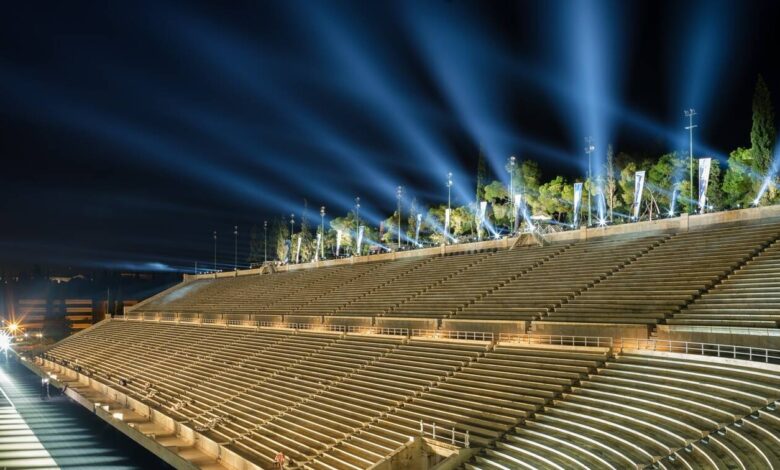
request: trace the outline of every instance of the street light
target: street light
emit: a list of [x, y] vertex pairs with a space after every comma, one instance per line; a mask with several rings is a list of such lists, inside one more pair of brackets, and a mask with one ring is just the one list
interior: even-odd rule
[[[290, 213], [290, 223], [291, 227], [290, 232], [290, 254], [292, 251], [293, 241], [294, 229], [295, 217], [294, 213]], [[291, 255], [289, 259], [292, 259]]]
[[[689, 185], [690, 183], [689, 192], [689, 201], [695, 201], [693, 199], [693, 136], [693, 129], [698, 126], [693, 124], [693, 117], [697, 114], [693, 108], [684, 111], [684, 115], [689, 118], [689, 125], [684, 128], [689, 131]], [[693, 206], [692, 202], [691, 202], [690, 207], [694, 207]]]
[[447, 181], [446, 185], [448, 189], [448, 209], [451, 209], [451, 188], [453, 184], [452, 177], [453, 176], [451, 172], [447, 172]]
[[214, 254], [213, 270], [216, 274], [217, 268], [217, 230], [213, 231]]
[[264, 263], [267, 262], [267, 233], [268, 223], [266, 219], [264, 222]]
[[[360, 197], [356, 197], [355, 200], [355, 211], [356, 217], [355, 244], [355, 248], [356, 252], [358, 248], [357, 240], [358, 241], [359, 234], [360, 220], [359, 214], [360, 210]], [[359, 256], [359, 253], [356, 254]]]
[[595, 149], [592, 138], [589, 136], [585, 138], [586, 143], [585, 152], [588, 156], [588, 172], [587, 176], [588, 184], [588, 226], [592, 225], [592, 218], [591, 211], [592, 213], [591, 202], [592, 184], [591, 180], [592, 176], [591, 171], [592, 171], [591, 156]]
[[238, 231], [238, 227], [236, 224], [234, 227], [234, 271], [237, 271], [237, 243]]
[[399, 185], [396, 189], [397, 202], [397, 206], [398, 216], [397, 214], [398, 222], [398, 250], [400, 250], [401, 246], [401, 203], [403, 191], [403, 187]]
[[325, 241], [324, 222], [324, 218], [326, 214], [325, 207], [326, 206], [321, 206], [320, 210], [321, 220], [321, 258], [324, 259], [324, 255], [325, 251], [324, 246]]
[[510, 223], [511, 227], [514, 227], [515, 210], [514, 193], [514, 186], [513, 181], [516, 164], [516, 156], [510, 156], [508, 162], [508, 170], [510, 174], [510, 207], [511, 211], [510, 216]]

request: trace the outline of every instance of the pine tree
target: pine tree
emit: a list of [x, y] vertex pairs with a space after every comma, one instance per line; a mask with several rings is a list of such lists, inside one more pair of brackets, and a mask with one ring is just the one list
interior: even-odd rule
[[484, 154], [480, 148], [478, 159], [477, 171], [476, 186], [476, 202], [478, 203], [484, 199], [484, 190], [485, 186], [488, 181], [487, 175], [487, 171]]
[[752, 108], [753, 113], [751, 135], [751, 151], [753, 155], [753, 165], [755, 170], [763, 175], [767, 173], [771, 167], [773, 151], [776, 137], [775, 133], [774, 116], [769, 90], [762, 76], [759, 74], [754, 94]]

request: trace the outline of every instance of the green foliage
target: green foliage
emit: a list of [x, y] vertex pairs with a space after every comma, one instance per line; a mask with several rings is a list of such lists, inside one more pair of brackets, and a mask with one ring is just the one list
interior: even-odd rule
[[723, 179], [722, 190], [724, 199], [723, 204], [727, 207], [745, 207], [750, 204], [760, 188], [760, 181], [752, 176], [753, 168], [753, 158], [754, 154], [751, 150], [743, 148], [739, 148], [730, 153], [728, 164], [728, 168]]
[[573, 186], [567, 183], [565, 179], [561, 176], [557, 176], [556, 178], [540, 186], [534, 212], [552, 216], [557, 214], [557, 220], [562, 222], [563, 214], [567, 214], [572, 210], [573, 196]]
[[753, 168], [761, 175], [767, 174], [771, 166], [776, 136], [774, 118], [774, 113], [769, 90], [762, 76], [759, 75], [754, 92], [752, 107], [752, 127], [750, 136], [751, 140], [751, 151], [753, 155]]
[[620, 172], [620, 177], [618, 181], [618, 186], [620, 189], [620, 199], [622, 203], [621, 208], [622, 213], [629, 213], [634, 203], [634, 194], [635, 174], [637, 170], [637, 164], [633, 162], [627, 162]]
[[612, 145], [609, 144], [606, 159], [606, 165], [604, 170], [605, 178], [604, 192], [609, 215], [609, 220], [613, 222], [614, 208], [617, 203], [617, 189], [618, 189], [616, 168], [614, 151]]
[[478, 157], [477, 167], [476, 188], [476, 201], [484, 200], [484, 188], [488, 178], [487, 175], [487, 169], [484, 154], [481, 148]]
[[286, 244], [290, 239], [290, 226], [287, 219], [281, 217], [275, 220], [273, 230], [274, 235], [273, 237], [276, 255], [277, 260], [284, 260], [287, 252]]

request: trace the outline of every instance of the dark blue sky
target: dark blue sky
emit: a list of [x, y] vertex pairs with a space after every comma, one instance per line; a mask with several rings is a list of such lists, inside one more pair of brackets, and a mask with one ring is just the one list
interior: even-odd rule
[[694, 106], [700, 113], [699, 152], [722, 157], [738, 145], [748, 145], [751, 94], [758, 73], [763, 73], [777, 99], [780, 79], [772, 52], [778, 10], [769, 2], [535, 2], [434, 0], [357, 2], [303, 0], [271, 2], [21, 2], [5, 5], [0, 24], [0, 268], [31, 263], [128, 268], [188, 267], [211, 259], [211, 232], [218, 229], [222, 261], [232, 260], [232, 225], [240, 225], [242, 258], [246, 256], [249, 227], [266, 219], [301, 210], [306, 197], [312, 216], [323, 203], [330, 215], [346, 213], [354, 197], [360, 195], [365, 216], [375, 221], [395, 205], [394, 187], [400, 183], [422, 206], [446, 200], [445, 173], [456, 173], [455, 202], [464, 203], [472, 198], [477, 151], [483, 147], [497, 178], [508, 155], [539, 160], [547, 177], [559, 172], [573, 177], [583, 172], [582, 137], [593, 134], [602, 153], [607, 141], [618, 150], [652, 155], [682, 147], [682, 109]]

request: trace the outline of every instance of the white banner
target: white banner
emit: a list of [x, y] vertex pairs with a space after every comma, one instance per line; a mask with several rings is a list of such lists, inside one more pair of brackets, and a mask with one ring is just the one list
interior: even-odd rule
[[336, 256], [337, 258], [340, 254], [340, 248], [341, 244], [342, 232], [341, 230], [337, 230], [336, 250]]
[[421, 226], [422, 218], [422, 214], [418, 213], [416, 217], [415, 239], [415, 245], [419, 247], [419, 235]]
[[451, 214], [451, 209], [447, 208], [449, 209], [445, 209], [445, 216], [444, 231], [446, 235], [449, 235], [450, 231], [449, 230]]
[[315, 256], [315, 262], [319, 260], [319, 256], [321, 248], [322, 238], [322, 234], [318, 232], [317, 234], [317, 238]]
[[364, 226], [361, 225], [358, 230], [357, 239], [357, 251], [356, 255], [360, 256], [362, 244], [364, 231]]
[[633, 218], [638, 219], [640, 210], [644, 184], [645, 180], [645, 171], [637, 171], [635, 174], [634, 197]]
[[484, 225], [487, 206], [487, 201], [480, 201], [478, 217], [478, 223], [477, 227], [478, 235], [478, 239], [481, 240], [482, 229]]
[[[522, 194], [515, 194], [514, 199], [514, 209], [513, 207], [514, 225], [513, 230], [515, 233], [518, 231], [520, 220], [519, 216], [521, 212], [522, 198]], [[523, 213], [526, 211], [522, 211]]]
[[698, 175], [699, 193], [698, 202], [700, 209], [700, 213], [704, 213], [706, 205], [706, 196], [710, 174], [711, 166], [711, 158], [701, 158], [697, 160], [699, 164], [698, 171]]
[[302, 234], [300, 234], [298, 240], [297, 244], [295, 261], [297, 263], [301, 262], [300, 261], [300, 253], [302, 241]]
[[604, 196], [603, 188], [599, 187], [597, 195], [597, 208], [599, 220], [597, 224], [602, 225], [606, 224], [607, 219], [606, 214], [607, 214], [606, 205], [605, 194]]
[[583, 183], [579, 182], [574, 184], [573, 214], [573, 227], [578, 229], [579, 225], [580, 210], [583, 185]]

